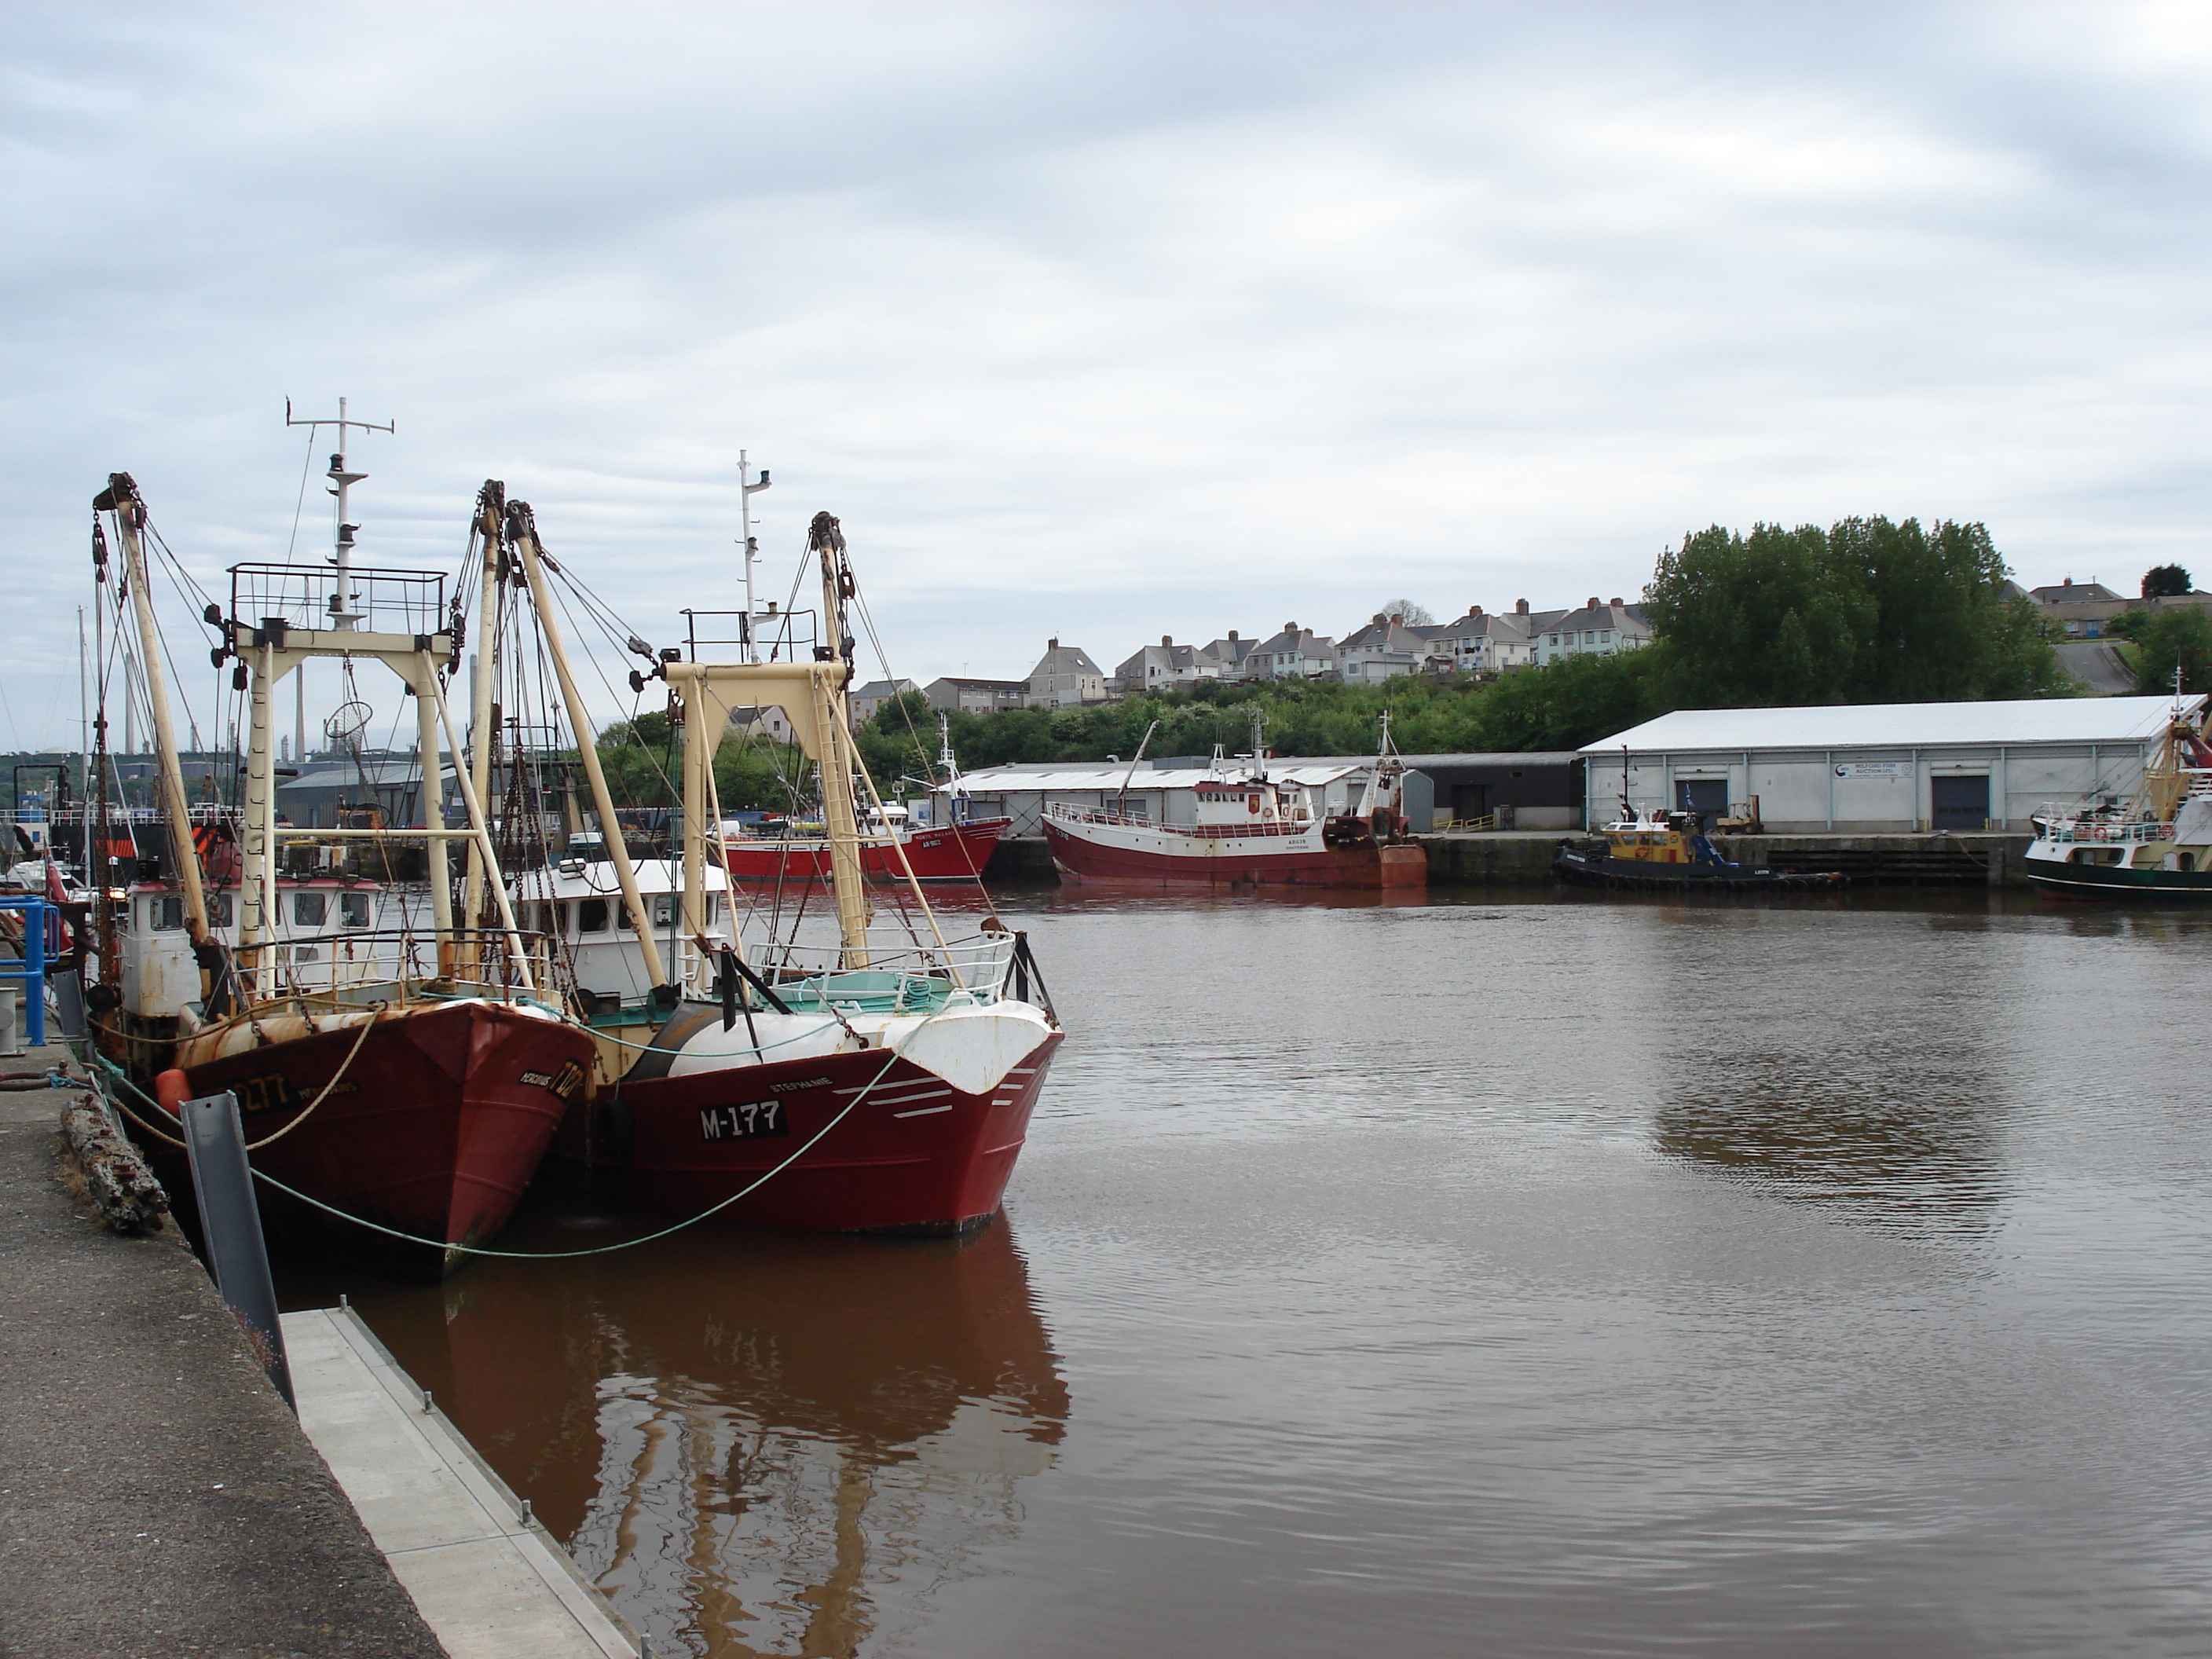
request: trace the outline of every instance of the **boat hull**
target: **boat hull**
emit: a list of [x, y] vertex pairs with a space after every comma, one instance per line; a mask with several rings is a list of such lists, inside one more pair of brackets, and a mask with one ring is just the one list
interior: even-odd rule
[[2212, 902], [2212, 871], [2173, 871], [2136, 868], [2124, 866], [2102, 866], [2037, 859], [2032, 856], [2022, 860], [2021, 870], [2026, 879], [2039, 892], [2056, 897], [2132, 902]]
[[[1054, 1030], [992, 1085], [970, 1092], [919, 1066], [874, 1048], [659, 1077], [635, 1075], [571, 1109], [555, 1145], [552, 1165], [564, 1180], [586, 1184], [594, 1193], [663, 1214], [696, 1216], [744, 1192], [714, 1218], [735, 1224], [805, 1231], [958, 1235], [984, 1224], [998, 1211], [1060, 1033]], [[747, 1138], [732, 1132], [772, 1102], [779, 1132]], [[787, 1169], [777, 1169], [799, 1148], [807, 1148]]]
[[[238, 1097], [248, 1144], [294, 1128], [250, 1154], [255, 1167], [310, 1199], [422, 1241], [482, 1244], [498, 1235], [531, 1181], [569, 1103], [585, 1094], [594, 1056], [589, 1036], [575, 1027], [499, 1003], [464, 1000], [400, 1010], [380, 1018], [363, 1037], [355, 1024], [198, 1059], [188, 1037], [178, 1052], [190, 1098], [228, 1091]], [[331, 1220], [366, 1248], [381, 1237]], [[271, 1205], [286, 1233], [307, 1219]]]
[[1845, 878], [1839, 873], [1747, 870], [1732, 866], [1620, 860], [1585, 852], [1571, 842], [1562, 842], [1555, 852], [1553, 871], [1559, 878], [1574, 884], [1611, 889], [1749, 891], [1772, 890], [1796, 891], [1835, 890], [1843, 886]]
[[[931, 882], [977, 881], [1012, 819], [998, 818], [915, 831], [901, 848], [884, 842], [862, 842], [862, 871], [870, 880], [904, 881], [909, 868], [915, 879]], [[723, 851], [721, 860], [732, 878], [747, 882], [827, 881], [831, 857], [826, 842], [812, 840], [732, 841]]]
[[1160, 841], [1188, 841], [1191, 846], [1165, 849], [1084, 836], [1080, 829], [1048, 819], [1042, 826], [1055, 866], [1066, 880], [1365, 888], [1419, 887], [1426, 885], [1427, 854], [1417, 844], [1334, 848], [1313, 843], [1305, 836], [1273, 838], [1292, 845], [1258, 851], [1243, 839], [1159, 836]]

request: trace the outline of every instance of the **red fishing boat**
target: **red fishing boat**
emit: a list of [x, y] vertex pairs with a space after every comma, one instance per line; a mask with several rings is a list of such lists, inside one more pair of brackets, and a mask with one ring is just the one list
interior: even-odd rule
[[[852, 665], [832, 647], [796, 661], [730, 664], [656, 659], [654, 671], [683, 708], [683, 799], [712, 804], [711, 738], [726, 730], [732, 707], [781, 705], [821, 781], [825, 829], [821, 861], [834, 911], [835, 937], [801, 941], [805, 898], [787, 908], [729, 887], [708, 860], [708, 811], [687, 811], [680, 864], [641, 872], [613, 840], [605, 865], [571, 860], [523, 881], [525, 911], [556, 939], [589, 1002], [609, 1085], [574, 1106], [553, 1150], [556, 1165], [597, 1190], [659, 1212], [796, 1229], [963, 1234], [996, 1214], [1060, 1032], [1024, 939], [989, 917], [974, 938], [946, 939], [914, 871], [894, 865], [905, 901], [900, 937], [872, 936], [854, 779], [867, 783], [853, 744], [845, 696]], [[836, 520], [822, 513], [812, 524], [808, 551], [820, 559], [824, 617], [851, 651], [843, 603], [855, 590]], [[532, 591], [551, 659], [566, 678], [564, 644], [546, 603], [533, 526], [520, 524], [510, 542]], [[614, 821], [603, 774], [585, 762], [602, 821]], [[767, 937], [744, 938], [748, 919]]]
[[1218, 753], [1210, 776], [1195, 785], [1195, 822], [1181, 825], [1057, 803], [1047, 806], [1041, 823], [1055, 866], [1064, 880], [1369, 888], [1422, 887], [1426, 884], [1426, 854], [1412, 836], [1402, 805], [1403, 763], [1390, 744], [1386, 713], [1381, 748], [1365, 777], [1357, 806], [1335, 814], [1316, 811], [1302, 789], [1270, 777], [1256, 720], [1252, 755], [1241, 768], [1224, 766]]
[[[934, 826], [915, 827], [897, 821], [893, 809], [895, 828], [862, 837], [860, 847], [860, 868], [868, 879], [878, 882], [903, 881], [909, 873], [917, 880], [935, 883], [979, 880], [996, 846], [1013, 821], [1004, 817]], [[713, 856], [738, 880], [748, 882], [827, 881], [831, 872], [831, 855], [828, 841], [819, 835], [725, 836], [712, 849]]]
[[[255, 1168], [281, 1187], [260, 1189], [273, 1243], [300, 1236], [301, 1221], [360, 1249], [441, 1274], [460, 1259], [446, 1246], [486, 1242], [503, 1227], [570, 1102], [586, 1092], [596, 1048], [581, 1027], [538, 998], [543, 967], [520, 938], [501, 884], [491, 883], [496, 921], [487, 930], [456, 926], [447, 860], [452, 842], [466, 843], [474, 871], [497, 868], [478, 791], [464, 771], [458, 779], [469, 825], [450, 829], [428, 791], [428, 823], [402, 834], [428, 846], [432, 873], [417, 913], [380, 884], [350, 877], [287, 878], [284, 842], [310, 840], [342, 851], [342, 865], [386, 834], [380, 828], [296, 829], [278, 822], [271, 710], [276, 684], [317, 659], [372, 661], [390, 666], [412, 695], [423, 777], [436, 781], [450, 725], [442, 683], [459, 653], [441, 576], [355, 568], [346, 490], [362, 477], [345, 463], [343, 404], [330, 470], [338, 501], [338, 552], [329, 566], [234, 566], [229, 607], [208, 604], [204, 620], [218, 632], [217, 663], [234, 657], [248, 722], [235, 865], [194, 835], [171, 721], [142, 541], [145, 507], [128, 475], [114, 474], [94, 509], [112, 515], [123, 550], [155, 725], [172, 853], [163, 878], [133, 889], [121, 940], [102, 939], [103, 981], [88, 994], [109, 1066], [167, 1105], [226, 1090], [238, 1097]], [[405, 1243], [351, 1224], [349, 1217], [407, 1235]]]

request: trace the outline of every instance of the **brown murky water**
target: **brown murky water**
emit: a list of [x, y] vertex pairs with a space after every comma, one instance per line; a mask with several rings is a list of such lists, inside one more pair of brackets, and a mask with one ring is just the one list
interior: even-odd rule
[[[2212, 1104], [2200, 1055], [2212, 918], [2070, 909], [1973, 894], [1692, 905], [1542, 894], [1402, 902], [1118, 897], [1041, 890], [1013, 896], [1070, 1029], [1000, 1225], [969, 1244], [748, 1235], [709, 1228], [583, 1264], [480, 1263], [437, 1290], [352, 1279], [295, 1282], [293, 1303], [354, 1302], [662, 1655], [1967, 1655], [2198, 1654], [2212, 1650]], [[508, 1243], [544, 1249], [626, 1236], [620, 1218], [536, 1206]]]

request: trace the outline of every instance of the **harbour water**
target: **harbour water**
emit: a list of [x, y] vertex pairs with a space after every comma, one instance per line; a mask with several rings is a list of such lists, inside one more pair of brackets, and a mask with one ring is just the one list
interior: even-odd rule
[[[1221, 898], [1038, 889], [1000, 895], [1002, 915], [1030, 932], [1068, 1031], [1000, 1224], [972, 1243], [777, 1237], [702, 1227], [634, 1251], [562, 1261], [479, 1261], [441, 1287], [295, 1275], [287, 1304], [353, 1303], [661, 1655], [1861, 1655], [2183, 1654], [2211, 1648], [2212, 1108], [2197, 1051], [2212, 919], [2075, 908], [1984, 890], [1692, 903], [1549, 892]], [[583, 1249], [641, 1229], [580, 1200], [532, 1201], [508, 1249]]]

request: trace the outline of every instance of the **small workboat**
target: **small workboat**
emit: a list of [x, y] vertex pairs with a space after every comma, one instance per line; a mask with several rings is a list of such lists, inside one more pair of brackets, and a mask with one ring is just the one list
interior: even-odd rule
[[1671, 889], [1683, 890], [1826, 890], [1840, 887], [1846, 878], [1838, 872], [1783, 872], [1750, 867], [1723, 859], [1691, 812], [1638, 811], [1624, 799], [1620, 817], [1605, 825], [1597, 837], [1561, 840], [1554, 854], [1553, 870], [1560, 879], [1580, 885], [1619, 889]]

